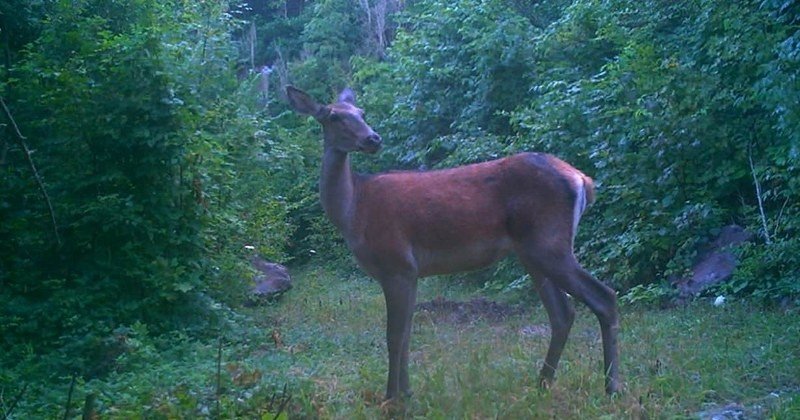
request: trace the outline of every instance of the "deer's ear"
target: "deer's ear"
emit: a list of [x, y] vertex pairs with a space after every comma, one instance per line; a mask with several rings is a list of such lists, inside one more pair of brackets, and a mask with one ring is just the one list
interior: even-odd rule
[[316, 117], [320, 112], [323, 106], [318, 103], [309, 95], [303, 91], [293, 87], [294, 86], [287, 86], [286, 91], [289, 104], [295, 111], [299, 113]]
[[356, 105], [356, 97], [354, 92], [349, 87], [342, 90], [338, 97], [338, 102], [342, 103], [346, 103], [350, 104], [354, 106]]

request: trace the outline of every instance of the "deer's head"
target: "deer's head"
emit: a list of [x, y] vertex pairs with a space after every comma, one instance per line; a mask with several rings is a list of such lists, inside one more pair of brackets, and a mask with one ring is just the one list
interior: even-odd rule
[[359, 151], [371, 154], [376, 153], [381, 147], [381, 137], [364, 121], [364, 111], [356, 106], [355, 95], [351, 89], [347, 88], [340, 93], [335, 103], [328, 105], [321, 105], [316, 100], [306, 93], [291, 86], [287, 86], [286, 91], [289, 103], [293, 109], [299, 113], [312, 116], [322, 125], [325, 148], [331, 148], [346, 153]]

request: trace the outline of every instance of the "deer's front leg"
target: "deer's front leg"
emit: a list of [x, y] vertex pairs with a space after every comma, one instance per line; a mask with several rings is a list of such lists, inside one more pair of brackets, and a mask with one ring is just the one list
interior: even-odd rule
[[386, 331], [388, 352], [389, 368], [387, 384], [386, 399], [390, 400], [410, 393], [410, 388], [408, 370], [408, 355], [411, 327], [416, 297], [416, 279], [395, 277], [390, 279], [380, 280], [383, 290], [386, 303], [387, 317], [387, 326]]

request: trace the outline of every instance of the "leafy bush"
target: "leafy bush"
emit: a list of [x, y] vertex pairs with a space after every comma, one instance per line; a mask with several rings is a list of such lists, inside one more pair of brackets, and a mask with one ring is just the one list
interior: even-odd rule
[[796, 251], [800, 245], [800, 240], [794, 238], [765, 244], [748, 243], [737, 249], [740, 261], [733, 279], [724, 285], [721, 290], [728, 293], [741, 295], [746, 294], [768, 301], [776, 301], [784, 297], [800, 298], [800, 259]]
[[[364, 107], [373, 114], [374, 126], [387, 140], [387, 147], [378, 168], [448, 166], [484, 160], [523, 150], [546, 151], [562, 157], [595, 178], [599, 200], [585, 215], [577, 241], [581, 261], [620, 290], [659, 283], [671, 275], [680, 275], [690, 268], [698, 245], [714, 230], [733, 221], [762, 232], [762, 237], [792, 237], [799, 211], [791, 198], [799, 191], [796, 162], [800, 149], [797, 139], [796, 84], [789, 81], [798, 70], [795, 8], [779, 2], [648, 2], [614, 1], [542, 2], [528, 7], [489, 1], [469, 5], [431, 0], [416, 2], [400, 15], [400, 29], [383, 62], [362, 58], [354, 60], [356, 81], [362, 85]], [[540, 8], [542, 13], [532, 13], [529, 7]]]
[[620, 302], [624, 304], [633, 305], [640, 305], [651, 306], [663, 303], [669, 298], [676, 296], [675, 290], [661, 284], [654, 284], [642, 285], [644, 284], [631, 287], [625, 294], [620, 297]]
[[532, 58], [528, 36], [529, 22], [499, 1], [491, 0], [476, 2], [465, 1], [449, 2], [431, 0], [412, 3], [401, 15], [399, 31], [387, 55], [388, 65], [367, 60], [357, 60], [356, 79], [365, 83], [363, 99], [366, 108], [379, 113], [374, 127], [391, 140], [383, 154], [384, 163], [412, 167], [436, 165], [454, 149], [440, 143], [440, 139], [450, 136], [457, 138], [477, 139], [487, 133], [506, 135], [510, 134], [507, 112], [513, 110], [522, 102], [529, 83], [528, 69]]
[[264, 139], [258, 136], [264, 123], [246, 82], [240, 85], [231, 69], [238, 53], [229, 36], [237, 22], [223, 4], [139, 1], [106, 2], [84, 1], [75, 3], [51, 2], [39, 8], [34, 23], [40, 31], [18, 52], [0, 89], [30, 149], [54, 208], [51, 221], [20, 144], [3, 142], [0, 200], [0, 297], [6, 304], [0, 310], [0, 332], [5, 353], [0, 365], [12, 365], [27, 355], [59, 351], [61, 363], [51, 366], [55, 372], [78, 372], [86, 377], [102, 374], [109, 367], [103, 354], [114, 349], [109, 339], [120, 326], [142, 323], [155, 335], [177, 328], [204, 329], [215, 323], [214, 299], [234, 303], [241, 299], [249, 278], [244, 245], [250, 245], [269, 258], [283, 261], [293, 228], [288, 220], [291, 207], [270, 180], [273, 169], [261, 158]]
[[[653, 282], [687, 266], [686, 252], [707, 232], [730, 220], [744, 220], [747, 206], [757, 201], [747, 155], [754, 154], [756, 162], [775, 159], [767, 154], [771, 143], [786, 152], [787, 138], [775, 129], [774, 105], [764, 101], [758, 90], [767, 75], [759, 66], [770, 59], [770, 50], [788, 34], [786, 27], [773, 25], [773, 16], [753, 3], [702, 5], [686, 2], [671, 3], [618, 1], [605, 3], [577, 2], [568, 8], [563, 18], [549, 27], [536, 48], [540, 66], [529, 105], [515, 113], [515, 120], [524, 138], [514, 146], [549, 151], [564, 157], [592, 175], [598, 184], [598, 203], [587, 213], [579, 239], [582, 254], [590, 258], [586, 265], [603, 269], [599, 275], [622, 289]], [[776, 201], [769, 202], [772, 212], [781, 204]], [[793, 188], [786, 183], [778, 189], [788, 192]]]

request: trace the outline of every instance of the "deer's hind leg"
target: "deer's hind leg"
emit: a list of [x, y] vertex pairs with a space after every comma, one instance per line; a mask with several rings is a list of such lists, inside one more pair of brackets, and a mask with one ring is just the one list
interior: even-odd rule
[[551, 337], [546, 357], [540, 372], [540, 386], [544, 388], [549, 387], [554, 379], [555, 372], [570, 332], [575, 316], [575, 310], [573, 305], [566, 294], [555, 286], [550, 280], [540, 274], [530, 273], [534, 278], [534, 285], [547, 312], [551, 327]]
[[564, 328], [565, 320], [570, 319], [568, 305], [567, 293], [587, 305], [599, 320], [603, 344], [604, 363], [606, 382], [606, 391], [610, 394], [619, 391], [619, 358], [618, 341], [619, 319], [617, 308], [616, 294], [612, 289], [593, 277], [578, 263], [570, 247], [550, 246], [542, 246], [547, 240], [526, 241], [529, 246], [519, 247], [518, 256], [529, 272], [537, 273], [544, 277], [550, 284], [537, 287], [553, 324], [553, 336], [542, 373], [543, 379], [547, 380], [551, 368], [546, 365], [558, 360], [569, 330]]

